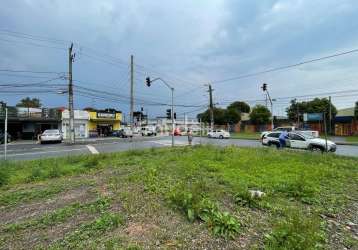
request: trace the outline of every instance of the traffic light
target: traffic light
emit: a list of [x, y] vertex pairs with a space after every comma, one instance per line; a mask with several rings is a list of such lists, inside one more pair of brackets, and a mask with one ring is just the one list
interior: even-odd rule
[[171, 109], [167, 109], [166, 112], [167, 119], [171, 119]]
[[174, 119], [176, 119], [176, 112], [174, 112]]
[[267, 91], [267, 84], [265, 83], [263, 83], [262, 88], [263, 91]]
[[149, 88], [151, 85], [150, 77], [146, 77], [146, 84]]

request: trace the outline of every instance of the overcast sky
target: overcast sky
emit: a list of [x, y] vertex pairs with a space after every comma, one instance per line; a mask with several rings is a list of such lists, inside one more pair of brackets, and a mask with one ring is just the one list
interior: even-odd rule
[[[169, 90], [158, 81], [149, 88], [144, 85], [145, 76], [162, 77], [175, 87], [175, 103], [200, 107], [177, 108], [178, 115], [188, 111], [194, 117], [197, 110], [208, 102], [207, 83], [213, 83], [215, 104], [223, 105], [233, 100], [262, 100], [264, 97], [260, 87], [263, 82], [267, 83], [272, 97], [277, 98], [349, 90], [358, 90], [358, 52], [290, 69], [237, 80], [214, 83], [220, 80], [299, 62], [358, 48], [358, 3], [354, 0], [286, 0], [244, 0], [184, 0], [178, 1], [158, 0], [154, 1], [86, 0], [3, 0], [0, 10], [0, 69], [64, 72], [68, 71], [68, 47], [73, 40], [76, 57], [73, 66], [73, 78], [79, 86], [92, 88], [120, 95], [122, 100], [115, 102], [75, 95], [75, 108], [90, 106], [98, 108], [113, 107], [128, 113], [129, 79], [129, 55], [134, 54], [135, 66], [135, 96], [145, 102], [169, 103]], [[17, 100], [24, 96], [40, 97], [45, 106], [67, 106], [67, 96], [54, 93], [1, 93], [0, 99], [16, 105]], [[60, 75], [0, 72], [0, 83], [33, 83], [59, 76]], [[333, 97], [334, 104], [340, 108], [353, 106], [354, 101], [358, 100], [357, 91]], [[136, 108], [143, 106], [151, 116], [164, 115], [166, 107], [142, 105], [137, 103]], [[274, 106], [276, 115], [283, 115], [289, 99], [278, 99]], [[48, 84], [66, 84], [65, 80], [58, 79]], [[29, 40], [17, 32], [33, 35]], [[40, 37], [55, 39], [51, 41]], [[257, 101], [249, 105], [261, 103]]]

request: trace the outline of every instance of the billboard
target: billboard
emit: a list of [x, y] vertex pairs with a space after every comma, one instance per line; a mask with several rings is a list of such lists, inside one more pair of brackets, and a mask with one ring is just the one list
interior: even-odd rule
[[303, 118], [305, 122], [310, 121], [322, 121], [323, 119], [323, 113], [304, 113], [303, 116]]

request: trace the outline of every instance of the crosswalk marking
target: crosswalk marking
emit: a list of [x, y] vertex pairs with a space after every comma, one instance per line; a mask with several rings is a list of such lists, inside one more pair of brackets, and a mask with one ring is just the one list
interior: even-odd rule
[[99, 154], [99, 153], [95, 147], [91, 145], [86, 145], [86, 146], [91, 153], [94, 154]]

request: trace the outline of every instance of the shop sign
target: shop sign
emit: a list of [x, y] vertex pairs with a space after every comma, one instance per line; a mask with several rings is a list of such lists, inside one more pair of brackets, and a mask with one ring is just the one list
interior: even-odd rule
[[115, 113], [109, 113], [97, 112], [97, 118], [106, 118], [115, 119]]

